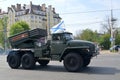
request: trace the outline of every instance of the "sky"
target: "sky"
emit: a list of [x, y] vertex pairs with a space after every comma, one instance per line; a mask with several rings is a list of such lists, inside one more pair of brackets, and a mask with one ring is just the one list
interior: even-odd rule
[[16, 5], [18, 3], [23, 5], [24, 4], [28, 4], [29, 6], [30, 2], [31, 1], [32, 1], [32, 3], [36, 5], [40, 5], [44, 3], [47, 5], [45, 6], [52, 5], [54, 7], [55, 7], [56, 12], [60, 14], [60, 16], [64, 22], [66, 30], [72, 32], [75, 36], [76, 32], [78, 32], [82, 30], [89, 29], [90, 29], [94, 31], [96, 31], [101, 32], [102, 30], [101, 24], [106, 21], [107, 18], [110, 17], [111, 13], [110, 10], [113, 9], [113, 16], [118, 19], [118, 25], [120, 22], [120, 14], [119, 16], [120, 12], [120, 4], [119, 6], [120, 0], [4, 0], [0, 0], [0, 8], [5, 11], [7, 11], [7, 7], [10, 7], [12, 5]]

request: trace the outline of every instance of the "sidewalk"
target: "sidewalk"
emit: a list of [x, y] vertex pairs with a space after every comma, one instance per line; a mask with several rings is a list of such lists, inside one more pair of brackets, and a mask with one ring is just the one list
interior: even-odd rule
[[120, 52], [111, 52], [108, 50], [102, 50], [101, 49], [100, 54], [120, 54]]

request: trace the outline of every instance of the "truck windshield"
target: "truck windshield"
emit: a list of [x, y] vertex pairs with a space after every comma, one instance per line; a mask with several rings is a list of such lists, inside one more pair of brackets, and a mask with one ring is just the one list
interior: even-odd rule
[[73, 35], [71, 34], [64, 34], [64, 36], [66, 39], [67, 40], [73, 40]]

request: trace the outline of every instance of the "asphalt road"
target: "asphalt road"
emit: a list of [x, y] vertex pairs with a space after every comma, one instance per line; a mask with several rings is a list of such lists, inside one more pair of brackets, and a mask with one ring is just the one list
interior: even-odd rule
[[91, 62], [89, 66], [80, 72], [75, 73], [67, 72], [63, 66], [63, 63], [58, 62], [54, 61], [50, 62], [48, 66], [44, 67], [42, 67], [38, 65], [36, 67], [34, 70], [25, 70], [21, 68], [19, 69], [11, 69], [6, 62], [6, 56], [0, 56], [0, 80], [120, 80], [120, 54], [101, 54], [97, 57], [94, 57]]

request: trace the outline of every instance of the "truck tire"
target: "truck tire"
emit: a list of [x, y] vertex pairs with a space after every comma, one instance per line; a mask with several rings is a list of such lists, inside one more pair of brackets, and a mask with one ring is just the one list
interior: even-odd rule
[[83, 60], [81, 56], [79, 54], [75, 53], [71, 53], [67, 54], [64, 58], [64, 65], [67, 71], [72, 72], [76, 72], [80, 70], [82, 68], [83, 64]]
[[46, 66], [49, 62], [51, 60], [38, 60], [38, 63], [42, 66]]
[[21, 62], [19, 54], [17, 54], [14, 52], [10, 52], [8, 56], [7, 57], [7, 61], [9, 65], [12, 69], [16, 69], [20, 67]]
[[90, 63], [91, 60], [89, 59], [85, 59], [83, 65], [83, 67], [87, 67]]
[[28, 53], [23, 55], [21, 60], [22, 64], [22, 67], [25, 69], [33, 69], [35, 66], [35, 60], [33, 55]]

